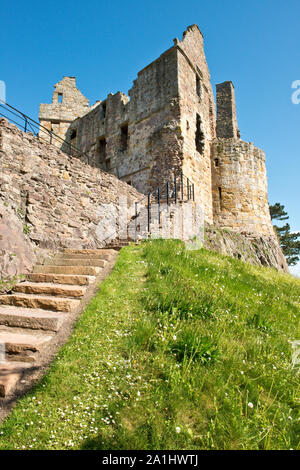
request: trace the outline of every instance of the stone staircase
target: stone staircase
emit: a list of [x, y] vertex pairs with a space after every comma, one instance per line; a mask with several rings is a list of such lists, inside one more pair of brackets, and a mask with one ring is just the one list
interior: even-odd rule
[[135, 240], [130, 239], [126, 239], [118, 240], [120, 239], [115, 239], [106, 245], [106, 249], [109, 249], [120, 250], [124, 247], [128, 245], [129, 243], [133, 243], [137, 244], [138, 243], [133, 241]]
[[84, 305], [85, 301], [98, 284], [106, 269], [110, 269], [118, 255], [116, 249], [107, 248], [98, 250], [76, 250], [66, 249], [49, 258], [41, 265], [36, 265], [32, 273], [26, 275], [25, 280], [14, 286], [10, 292], [0, 296], [0, 397], [5, 397], [12, 393], [26, 375], [31, 367], [39, 367], [43, 361], [43, 351], [55, 341], [55, 337], [63, 327], [65, 322], [70, 315], [80, 312]]

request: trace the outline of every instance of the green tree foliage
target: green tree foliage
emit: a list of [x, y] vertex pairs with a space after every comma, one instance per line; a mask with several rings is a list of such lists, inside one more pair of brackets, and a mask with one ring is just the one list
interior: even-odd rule
[[[289, 265], [296, 265], [300, 258], [300, 232], [290, 232], [290, 226], [287, 222], [286, 224], [280, 227], [274, 224], [273, 224], [278, 234], [280, 242], [281, 247]], [[284, 210], [284, 206], [279, 203], [275, 203], [274, 205], [270, 205], [270, 209], [271, 219], [274, 220], [284, 221], [289, 219], [288, 213]]]

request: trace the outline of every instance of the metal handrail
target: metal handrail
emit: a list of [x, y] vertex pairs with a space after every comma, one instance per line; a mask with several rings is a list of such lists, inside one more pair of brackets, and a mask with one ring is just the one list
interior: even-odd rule
[[[143, 207], [147, 208], [148, 229], [150, 228], [151, 214], [150, 215], [152, 201], [157, 199], [158, 205], [158, 219], [160, 224], [160, 202], [164, 193], [161, 187], [165, 187], [166, 191], [166, 197], [168, 207], [173, 202], [184, 201], [184, 186], [187, 190], [187, 200], [191, 200], [195, 201], [194, 183], [187, 177], [182, 172], [175, 174], [172, 181], [168, 181], [154, 189], [153, 191], [147, 194], [142, 196], [138, 201], [135, 201], [135, 214], [131, 220], [135, 219], [136, 221], [140, 214], [138, 211], [138, 205], [144, 201]], [[101, 241], [106, 242], [115, 232], [115, 231], [110, 234], [104, 239]], [[135, 239], [136, 237], [137, 223], [135, 226]], [[178, 192], [180, 192], [181, 198], [178, 197]], [[177, 184], [178, 179], [181, 181]], [[174, 184], [177, 188], [175, 190]]]
[[[191, 201], [189, 200], [195, 201], [195, 187], [193, 182], [181, 172], [179, 173], [174, 173], [173, 181], [168, 181], [154, 189], [153, 191], [144, 196], [139, 200], [135, 202], [135, 240], [137, 237], [137, 220], [140, 214], [138, 211], [138, 206], [144, 200], [144, 205], [147, 209], [147, 223], [148, 233], [151, 233], [150, 225], [151, 227], [151, 204], [157, 201], [158, 209], [158, 219], [159, 225], [161, 218], [161, 202], [163, 199], [164, 193], [163, 189], [165, 189], [166, 200], [168, 209], [172, 202], [176, 204], [178, 201], [182, 202], [186, 200]], [[186, 199], [185, 198], [185, 186], [186, 188]]]
[[[21, 111], [11, 105], [0, 99], [0, 108], [5, 110], [6, 114], [0, 113], [0, 115], [16, 125], [22, 129], [25, 133], [32, 132], [34, 137], [38, 137], [38, 140], [42, 140], [52, 145], [53, 140], [59, 141], [62, 145], [60, 146], [62, 150], [63, 145], [67, 146], [71, 156], [78, 156], [87, 158], [87, 163], [90, 164], [90, 155], [80, 150], [80, 149], [61, 137], [56, 134], [51, 130], [48, 129]], [[49, 136], [50, 142], [39, 134], [41, 129]], [[14, 119], [7, 115], [7, 113], [11, 114], [15, 117], [22, 121], [22, 125]]]
[[[166, 197], [167, 205], [173, 198], [176, 203], [178, 200], [182, 201], [186, 198], [184, 197], [186, 193], [187, 200], [195, 200], [195, 186], [192, 180], [185, 176], [182, 171], [179, 173], [175, 173], [173, 179], [166, 182], [158, 186], [153, 190], [145, 195], [142, 196], [137, 202], [138, 204], [148, 197], [149, 195], [151, 199], [163, 200], [164, 193]], [[164, 187], [165, 189], [165, 194], [164, 191]]]

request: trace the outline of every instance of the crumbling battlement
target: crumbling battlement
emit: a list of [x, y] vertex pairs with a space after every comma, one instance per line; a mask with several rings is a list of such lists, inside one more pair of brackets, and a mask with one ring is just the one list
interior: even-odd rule
[[[47, 129], [64, 139], [65, 139], [70, 125], [77, 117], [81, 117], [89, 111], [89, 100], [77, 89], [75, 77], [64, 77], [61, 81], [54, 85], [54, 90], [51, 104], [40, 104], [39, 115], [40, 124]], [[45, 140], [50, 139], [47, 131], [41, 129], [40, 133]]]
[[[207, 223], [231, 229], [238, 232], [248, 232], [260, 235], [274, 236], [269, 211], [267, 192], [267, 182], [264, 153], [251, 143], [241, 141], [236, 116], [234, 87], [231, 81], [216, 85], [217, 113], [204, 48], [203, 37], [197, 25], [192, 25], [184, 32], [181, 40], [174, 38], [174, 44], [157, 59], [139, 71], [128, 96], [122, 93], [109, 94], [105, 100], [97, 102], [92, 108], [88, 108], [88, 100], [76, 89], [74, 77], [66, 77], [56, 85], [52, 105], [40, 105], [40, 124], [47, 125], [80, 149], [89, 154], [93, 165], [113, 174], [142, 192], [147, 193], [173, 177], [174, 173], [182, 171], [194, 184], [196, 201], [201, 206]], [[62, 102], [58, 104], [58, 93], [67, 93]]]

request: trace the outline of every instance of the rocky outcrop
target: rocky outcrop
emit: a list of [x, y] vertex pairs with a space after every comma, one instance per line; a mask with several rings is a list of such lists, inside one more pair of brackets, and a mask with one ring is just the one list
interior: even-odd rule
[[27, 235], [23, 231], [23, 226], [22, 222], [12, 209], [4, 206], [3, 202], [0, 201], [0, 278], [12, 278], [17, 275], [31, 270], [36, 258], [33, 247]]
[[276, 236], [261, 236], [248, 233], [239, 233], [225, 229], [221, 229], [216, 227], [208, 226], [205, 230], [205, 235], [204, 244], [207, 249], [231, 256], [253, 264], [264, 266], [273, 267], [280, 271], [289, 272], [286, 260], [281, 250]]

